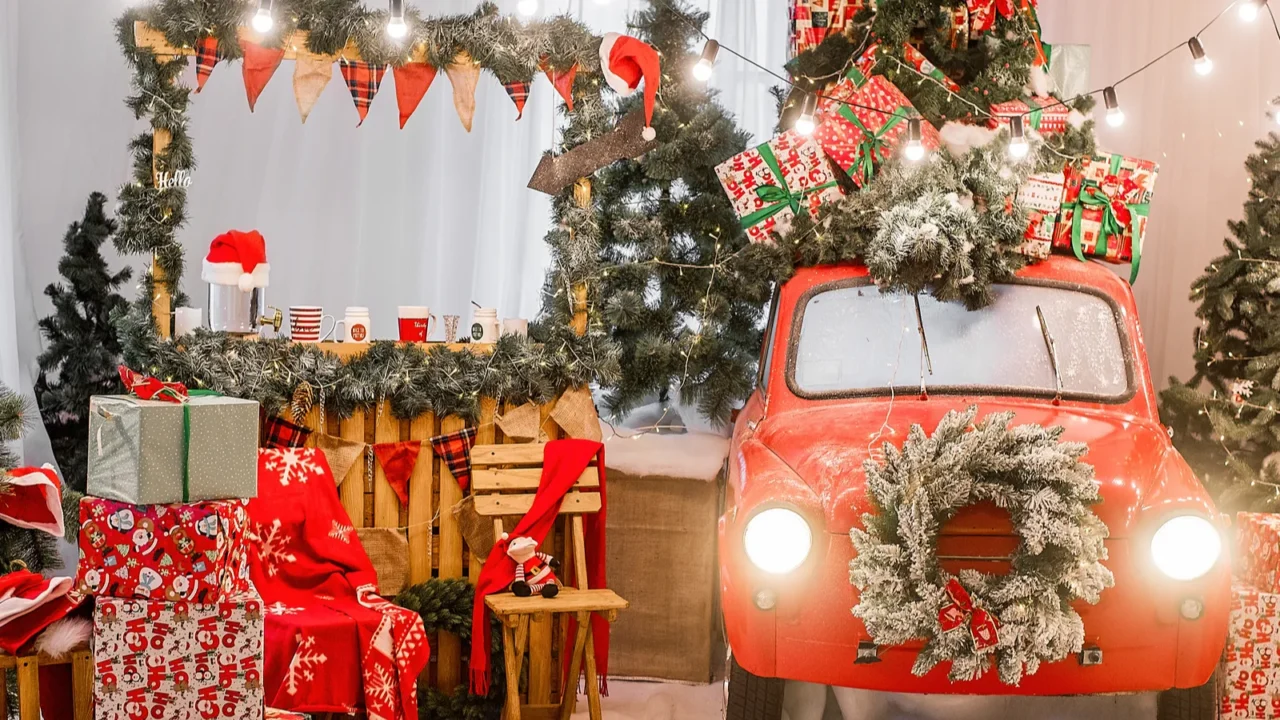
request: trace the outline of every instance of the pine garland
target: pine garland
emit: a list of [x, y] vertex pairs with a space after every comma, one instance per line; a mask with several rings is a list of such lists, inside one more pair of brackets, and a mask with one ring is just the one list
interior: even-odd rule
[[[1089, 507], [1101, 501], [1091, 466], [1078, 461], [1088, 448], [1082, 443], [1060, 443], [1064, 429], [1029, 425], [1010, 428], [1013, 412], [991, 414], [976, 424], [977, 406], [962, 412], [948, 412], [930, 437], [920, 425], [913, 425], [901, 450], [886, 442], [883, 462], [868, 460], [864, 465], [872, 510], [850, 534], [857, 553], [850, 564], [851, 583], [859, 589], [860, 603], [853, 609], [877, 644], [892, 647], [917, 639], [927, 640], [912, 669], [920, 677], [942, 662], [951, 662], [950, 679], [954, 682], [979, 678], [990, 668], [993, 654], [1001, 681], [1016, 686], [1024, 675], [1034, 674], [1042, 662], [1055, 662], [1081, 649], [1084, 637], [1083, 621], [1070, 604], [1079, 598], [1096, 605], [1102, 590], [1115, 584], [1112, 574], [1103, 564], [1108, 529]], [[998, 618], [998, 645], [978, 650], [967, 619], [962, 627], [943, 633], [938, 614], [952, 601], [945, 588], [952, 576], [940, 567], [936, 554], [939, 529], [963, 507], [986, 501], [1008, 510], [1020, 541], [1007, 575], [991, 575], [964, 569], [956, 577], [972, 598], [974, 606]]]
[[[474, 587], [464, 579], [434, 579], [405, 589], [394, 599], [394, 603], [420, 614], [428, 634], [440, 631], [452, 633], [458, 636], [464, 644], [471, 640]], [[423, 720], [494, 720], [500, 716], [505, 700], [505, 674], [501, 672], [503, 653], [501, 625], [496, 618], [491, 618], [490, 668], [494, 668], [489, 694], [485, 696], [472, 695], [465, 685], [460, 686], [450, 695], [429, 687], [419, 687], [419, 717]]]

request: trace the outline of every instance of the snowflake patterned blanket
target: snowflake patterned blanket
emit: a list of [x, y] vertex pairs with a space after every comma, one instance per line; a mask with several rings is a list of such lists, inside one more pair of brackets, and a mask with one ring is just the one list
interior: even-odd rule
[[266, 612], [265, 686], [267, 706], [301, 712], [349, 712], [362, 707], [370, 720], [417, 720], [417, 676], [428, 664], [429, 650], [422, 620], [417, 614], [396, 606], [378, 596], [376, 574], [337, 495], [335, 479], [321, 451], [313, 448], [259, 450], [259, 495], [249, 503], [251, 578], [263, 599]]

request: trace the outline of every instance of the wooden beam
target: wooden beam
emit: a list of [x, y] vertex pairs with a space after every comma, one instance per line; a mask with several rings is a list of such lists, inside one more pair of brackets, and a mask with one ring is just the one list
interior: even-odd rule
[[[573, 286], [571, 299], [573, 314], [571, 326], [577, 335], [582, 336], [586, 335], [588, 328], [588, 318], [587, 309], [588, 289], [585, 282]], [[574, 184], [574, 198], [577, 205], [581, 208], [587, 208], [591, 205], [592, 185], [590, 177], [582, 177]]]
[[[153, 254], [151, 267], [153, 283], [152, 306], [152, 314], [160, 337], [166, 339], [171, 336], [172, 326], [172, 299], [166, 283], [167, 275], [160, 266], [157, 256]], [[153, 187], [159, 187], [160, 170], [158, 164], [158, 158], [165, 153], [172, 139], [171, 131], [161, 128], [153, 128], [153, 142], [152, 175]]]
[[[535, 495], [531, 494], [505, 495], [475, 495], [475, 510], [482, 517], [505, 516], [520, 516], [528, 512], [532, 507]], [[589, 493], [569, 492], [563, 497], [560, 514], [571, 515], [599, 512], [602, 505], [599, 493]]]
[[[151, 50], [155, 55], [170, 57], [196, 55], [196, 49], [189, 46], [174, 47], [166, 39], [161, 31], [142, 21], [136, 21], [134, 27], [135, 43], [137, 47]], [[302, 31], [295, 31], [282, 43], [285, 50], [284, 59], [295, 60], [300, 49], [306, 51], [309, 33]], [[273, 33], [261, 34], [249, 27], [238, 27], [238, 39], [262, 45], [271, 44], [275, 38]], [[340, 57], [352, 61], [361, 61], [362, 57], [355, 43], [349, 40], [346, 45], [333, 56], [335, 61]], [[420, 43], [406, 56], [406, 60], [414, 62], [426, 62], [426, 47], [424, 43]]]

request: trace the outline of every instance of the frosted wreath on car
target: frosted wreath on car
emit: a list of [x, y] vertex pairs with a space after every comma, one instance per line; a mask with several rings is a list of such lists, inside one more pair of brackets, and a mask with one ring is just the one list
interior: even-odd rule
[[[1056, 380], [1036, 307], [1042, 310], [1056, 348], [1064, 396], [1122, 400], [1129, 395], [1129, 373], [1116, 311], [1104, 297], [1067, 288], [1025, 284], [996, 285], [996, 302], [975, 312], [959, 304], [940, 302], [928, 295], [919, 296], [920, 318], [924, 328], [933, 373], [924, 372], [924, 383], [929, 391], [991, 389], [1003, 394], [1055, 393]], [[796, 388], [802, 394], [854, 394], [893, 389], [899, 393], [919, 390], [922, 367], [929, 365], [923, 356], [913, 295], [883, 292], [869, 284], [818, 291], [804, 306], [793, 377]]]

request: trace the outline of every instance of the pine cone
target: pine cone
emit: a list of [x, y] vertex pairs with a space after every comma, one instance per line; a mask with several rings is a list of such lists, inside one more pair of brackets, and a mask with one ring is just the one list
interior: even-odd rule
[[314, 391], [312, 387], [308, 382], [304, 380], [298, 386], [293, 393], [290, 407], [293, 420], [296, 424], [303, 424], [307, 415], [309, 414], [314, 404]]

